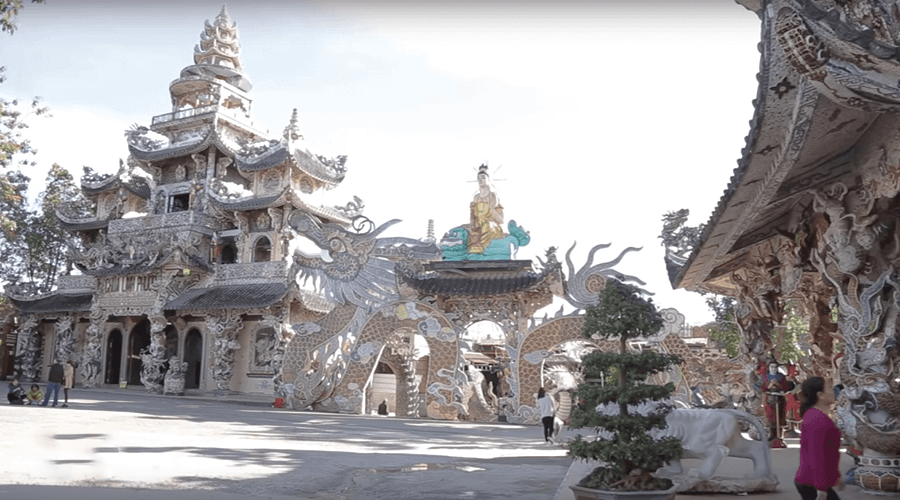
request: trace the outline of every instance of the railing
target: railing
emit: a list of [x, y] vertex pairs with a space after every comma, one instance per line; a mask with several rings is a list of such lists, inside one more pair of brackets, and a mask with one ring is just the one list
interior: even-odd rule
[[190, 108], [170, 113], [154, 116], [151, 121], [151, 126], [155, 126], [161, 124], [182, 119], [206, 114], [217, 113], [223, 116], [233, 119], [239, 123], [254, 129], [255, 131], [264, 135], [268, 135], [268, 130], [257, 127], [255, 123], [251, 121], [249, 117], [242, 109], [238, 108], [231, 109], [216, 105], [208, 105], [197, 108]]
[[110, 234], [149, 230], [198, 225], [212, 229], [218, 229], [220, 225], [213, 218], [199, 212], [191, 210], [187, 211], [140, 217], [125, 219], [116, 219], [110, 221], [108, 230]]
[[261, 283], [285, 281], [288, 273], [288, 262], [281, 260], [275, 261], [250, 263], [220, 264], [216, 264], [216, 272], [215, 285], [227, 285]]
[[151, 125], [155, 125], [181, 119], [204, 114], [216, 112], [217, 105], [208, 105], [197, 108], [190, 108], [174, 112], [152, 117]]

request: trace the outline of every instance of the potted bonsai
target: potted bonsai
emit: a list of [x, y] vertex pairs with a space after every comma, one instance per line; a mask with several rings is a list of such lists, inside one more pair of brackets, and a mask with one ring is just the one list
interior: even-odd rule
[[655, 439], [647, 431], [666, 428], [665, 416], [673, 407], [665, 402], [676, 387], [671, 383], [661, 386], [646, 383], [648, 376], [663, 371], [681, 360], [676, 356], [651, 352], [631, 353], [627, 351], [627, 341], [659, 333], [663, 320], [650, 299], [644, 297], [639, 289], [610, 278], [599, 297], [599, 305], [588, 308], [583, 333], [588, 338], [619, 339], [619, 352], [593, 352], [582, 359], [585, 382], [578, 386], [570, 427], [595, 429], [595, 439], [586, 439], [580, 435], [568, 445], [568, 454], [574, 458], [599, 461], [602, 465], [596, 468], [576, 486], [571, 486], [577, 499], [667, 499], [675, 496], [675, 487], [670, 479], [652, 477], [656, 470], [683, 455], [680, 440], [676, 438]]

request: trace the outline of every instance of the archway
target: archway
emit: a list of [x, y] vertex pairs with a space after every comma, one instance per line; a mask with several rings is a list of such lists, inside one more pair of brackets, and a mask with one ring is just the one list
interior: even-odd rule
[[122, 334], [120, 330], [116, 329], [110, 332], [107, 339], [106, 350], [106, 355], [104, 375], [104, 383], [109, 384], [118, 384], [120, 380], [120, 376], [122, 352]]
[[382, 362], [378, 362], [375, 368], [370, 388], [371, 392], [371, 396], [367, 400], [368, 412], [377, 407], [382, 401], [387, 400], [388, 411], [397, 414], [397, 402], [396, 398], [397, 386], [397, 376], [393, 368], [389, 364]]
[[483, 390], [485, 398], [490, 398], [489, 392], [498, 398], [508, 393], [510, 388], [503, 368], [509, 365], [509, 356], [506, 349], [507, 336], [500, 324], [490, 320], [482, 320], [470, 324], [462, 334], [462, 338], [468, 342], [472, 348], [465, 353], [465, 362], [481, 373], [485, 380]]
[[202, 337], [200, 333], [197, 329], [192, 329], [186, 334], [184, 349], [183, 361], [187, 362], [187, 369], [185, 375], [185, 388], [199, 388], [200, 384], [202, 355]]
[[148, 319], [144, 319], [133, 328], [129, 339], [127, 368], [128, 374], [128, 384], [141, 384], [140, 375], [141, 375], [142, 361], [140, 357], [141, 351], [149, 346], [151, 341], [150, 336], [150, 323]]
[[271, 243], [268, 237], [263, 236], [258, 239], [254, 247], [254, 253], [253, 262], [267, 262], [271, 260]]

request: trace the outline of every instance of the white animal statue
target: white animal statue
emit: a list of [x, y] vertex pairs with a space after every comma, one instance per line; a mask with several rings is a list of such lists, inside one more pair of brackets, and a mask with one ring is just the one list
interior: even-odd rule
[[[751, 459], [753, 463], [753, 474], [746, 477], [769, 478], [772, 474], [769, 447], [766, 441], [748, 440], [742, 436], [740, 422], [744, 421], [756, 427], [761, 437], [766, 435], [758, 419], [743, 411], [724, 409], [679, 409], [670, 412], [666, 417], [667, 428], [653, 431], [654, 437], [676, 437], [680, 439], [684, 450], [683, 458], [692, 458], [704, 460], [700, 466], [688, 472], [688, 476], [703, 480], [711, 478], [724, 458], [728, 456]], [[684, 473], [680, 460], [670, 464], [666, 471], [678, 474]]]
[[[777, 479], [772, 472], [769, 448], [767, 441], [748, 440], [741, 435], [741, 420], [755, 427], [760, 436], [767, 435], [758, 419], [743, 411], [727, 409], [677, 409], [669, 412], [666, 416], [667, 427], [663, 429], [654, 429], [647, 433], [655, 439], [666, 437], [676, 437], [681, 440], [684, 452], [682, 457], [704, 460], [700, 466], [688, 472], [688, 476], [700, 480], [711, 479], [723, 459], [728, 456], [752, 459], [754, 472], [745, 478], [763, 478], [773, 480], [777, 485]], [[645, 415], [656, 411], [661, 406], [671, 406], [671, 402], [650, 402], [635, 406], [629, 406], [629, 412]], [[619, 413], [617, 405], [598, 405], [597, 412], [607, 415], [615, 415]], [[684, 472], [680, 460], [672, 463], [661, 471], [679, 475]], [[610, 439], [612, 434], [602, 429], [599, 434], [600, 439]]]

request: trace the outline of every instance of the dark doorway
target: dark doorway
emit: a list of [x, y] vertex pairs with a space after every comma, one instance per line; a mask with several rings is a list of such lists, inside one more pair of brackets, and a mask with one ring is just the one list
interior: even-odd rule
[[185, 375], [185, 388], [199, 388], [200, 384], [202, 353], [202, 337], [200, 333], [197, 329], [191, 329], [187, 334], [185, 340], [183, 361], [187, 362], [187, 369]]
[[150, 345], [150, 321], [146, 319], [136, 325], [132, 331], [130, 338], [128, 353], [129, 353], [128, 364], [128, 383], [135, 385], [141, 384], [140, 378], [142, 363], [140, 356], [141, 351]]
[[118, 384], [120, 380], [121, 359], [122, 351], [122, 333], [117, 329], [110, 332], [107, 339], [106, 352], [104, 383], [109, 384]]

